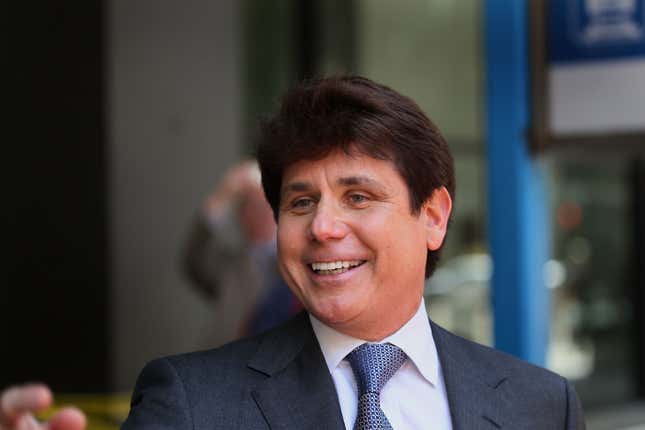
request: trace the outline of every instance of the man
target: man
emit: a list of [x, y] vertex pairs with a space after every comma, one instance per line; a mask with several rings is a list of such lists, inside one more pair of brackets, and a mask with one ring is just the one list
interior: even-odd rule
[[[276, 330], [214, 350], [153, 361], [143, 370], [133, 396], [132, 411], [123, 428], [292, 428], [354, 428], [355, 423], [382, 428], [472, 429], [477, 428], [548, 429], [584, 427], [576, 395], [566, 379], [450, 334], [425, 319], [422, 295], [424, 280], [434, 270], [446, 232], [455, 190], [452, 159], [443, 137], [413, 101], [363, 78], [337, 78], [307, 83], [288, 92], [277, 115], [264, 125], [258, 155], [265, 194], [274, 211], [278, 226], [277, 239], [280, 271], [284, 279], [308, 311]], [[379, 361], [354, 349], [367, 341], [396, 346], [393, 356], [387, 349], [377, 351], [388, 365], [395, 360], [399, 366], [383, 387], [363, 393], [365, 373], [383, 366]], [[364, 401], [376, 395], [379, 403]], [[365, 360], [372, 366], [360, 367]]]
[[307, 310], [286, 324], [255, 337], [239, 341], [214, 350], [153, 360], [140, 374], [124, 429], [427, 429], [579, 429], [585, 426], [576, 394], [568, 382], [560, 376], [450, 334], [427, 319], [422, 295], [424, 279], [433, 272], [445, 237], [455, 191], [452, 157], [438, 130], [412, 100], [364, 78], [348, 77], [308, 82], [288, 92], [277, 115], [264, 125], [258, 155], [264, 190], [277, 221], [278, 260], [282, 276]]

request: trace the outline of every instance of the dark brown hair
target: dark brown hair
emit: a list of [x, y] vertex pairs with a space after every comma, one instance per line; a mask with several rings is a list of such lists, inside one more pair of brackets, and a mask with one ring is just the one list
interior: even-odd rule
[[[262, 183], [266, 197], [278, 220], [283, 170], [297, 161], [322, 159], [333, 151], [340, 150], [350, 155], [363, 154], [378, 159], [391, 161], [408, 187], [411, 213], [418, 214], [423, 204], [437, 188], [445, 186], [454, 202], [455, 186], [453, 159], [448, 147], [439, 130], [413, 100], [400, 94], [389, 88], [362, 77], [349, 76], [320, 79], [304, 82], [290, 89], [284, 97], [279, 112], [261, 125], [257, 159], [262, 173]], [[426, 278], [433, 272], [439, 257], [438, 251], [428, 251], [426, 267]]]

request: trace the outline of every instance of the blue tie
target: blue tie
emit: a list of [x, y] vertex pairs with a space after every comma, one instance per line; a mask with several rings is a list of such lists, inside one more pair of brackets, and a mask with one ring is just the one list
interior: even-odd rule
[[404, 363], [407, 358], [406, 354], [399, 348], [391, 344], [371, 344], [365, 343], [353, 350], [347, 357], [356, 378], [359, 390], [358, 413], [354, 426], [354, 430], [393, 430], [380, 406], [380, 392], [388, 381]]

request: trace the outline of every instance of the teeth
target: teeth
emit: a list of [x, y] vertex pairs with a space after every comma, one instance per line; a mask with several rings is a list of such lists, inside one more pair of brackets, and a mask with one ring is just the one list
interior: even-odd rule
[[352, 260], [348, 261], [321, 262], [311, 263], [311, 268], [315, 271], [331, 271], [339, 269], [346, 269], [350, 267], [354, 267], [360, 265], [362, 260]]

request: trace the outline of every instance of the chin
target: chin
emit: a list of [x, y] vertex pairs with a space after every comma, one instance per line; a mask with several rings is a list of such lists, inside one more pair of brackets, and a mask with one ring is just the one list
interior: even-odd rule
[[307, 308], [319, 320], [329, 326], [343, 325], [343, 324], [353, 320], [360, 314], [360, 310], [353, 304], [339, 303], [336, 301], [325, 303], [319, 303]]

